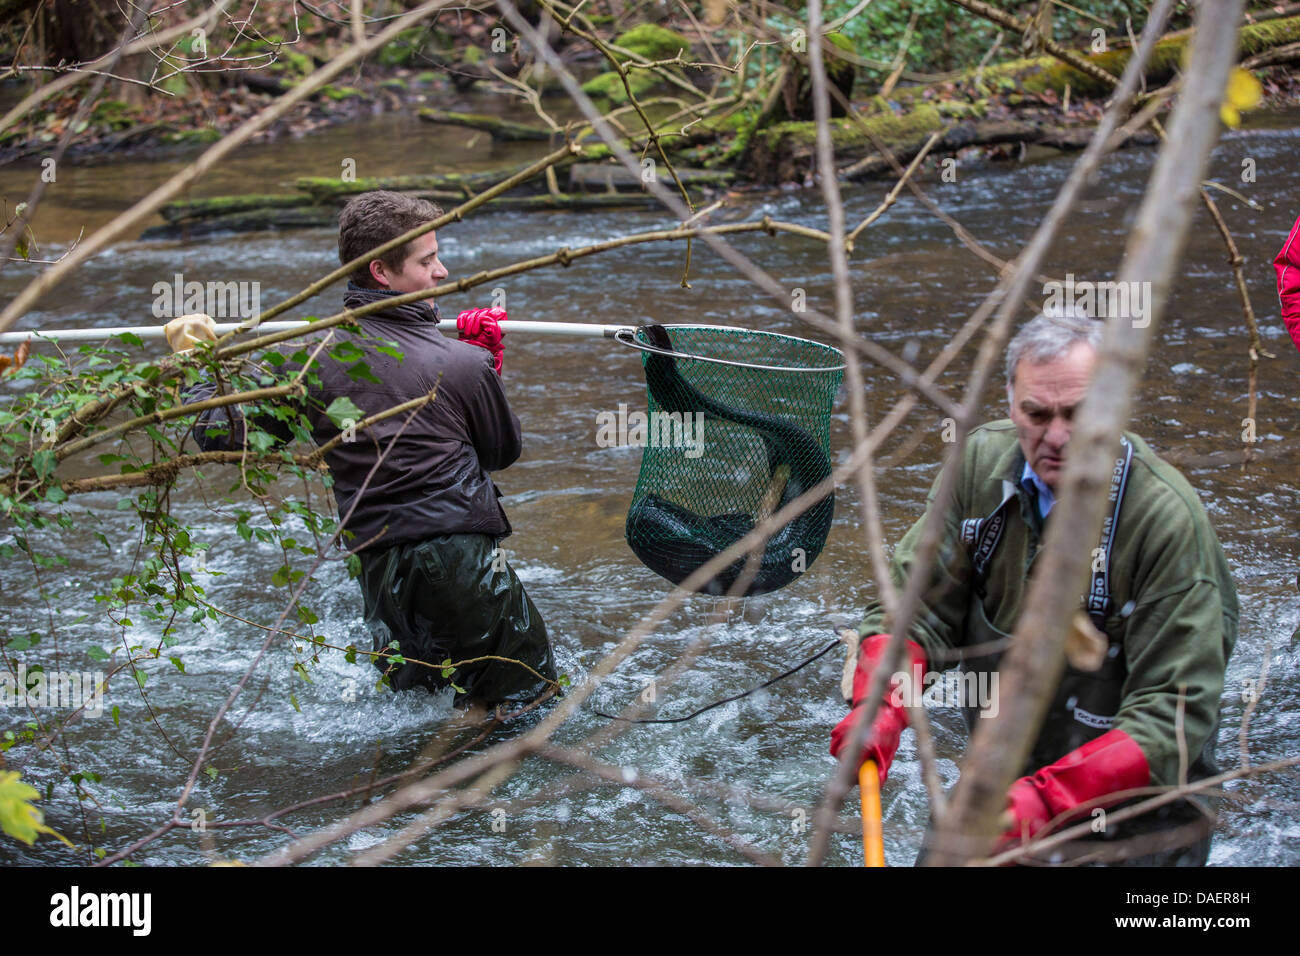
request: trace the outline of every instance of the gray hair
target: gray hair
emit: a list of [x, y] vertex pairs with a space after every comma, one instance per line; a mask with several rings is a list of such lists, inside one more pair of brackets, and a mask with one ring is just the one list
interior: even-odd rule
[[1086, 344], [1096, 351], [1100, 349], [1103, 323], [1073, 307], [1061, 310], [1041, 313], [1024, 325], [1008, 344], [1006, 351], [1006, 372], [1008, 389], [1012, 386], [1016, 368], [1023, 359], [1036, 365], [1062, 357], [1078, 344]]

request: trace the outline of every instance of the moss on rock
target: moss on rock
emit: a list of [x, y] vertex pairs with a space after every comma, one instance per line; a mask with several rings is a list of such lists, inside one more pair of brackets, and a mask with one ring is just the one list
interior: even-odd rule
[[[645, 23], [621, 34], [614, 41], [615, 45], [631, 51], [649, 60], [663, 60], [675, 58], [679, 52], [689, 52], [691, 42], [680, 33], [652, 24]], [[615, 53], [622, 61], [628, 58]]]

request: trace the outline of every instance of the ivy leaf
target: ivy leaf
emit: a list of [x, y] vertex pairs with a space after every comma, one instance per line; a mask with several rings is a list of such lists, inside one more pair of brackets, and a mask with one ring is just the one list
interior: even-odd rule
[[49, 449], [41, 449], [34, 454], [32, 460], [33, 467], [38, 477], [42, 481], [52, 475], [56, 467], [57, 463], [53, 450]]
[[266, 451], [272, 447], [276, 442], [275, 437], [264, 431], [256, 430], [250, 432], [247, 438], [248, 445], [253, 448], [256, 452], [261, 453]]
[[329, 353], [331, 357], [340, 362], [348, 361], [364, 357], [365, 351], [354, 343], [346, 341], [341, 341], [331, 349]]
[[326, 410], [325, 414], [337, 428], [343, 429], [348, 421], [354, 423], [361, 420], [364, 416], [362, 410], [346, 396], [342, 396], [333, 400]]
[[382, 380], [375, 376], [367, 363], [363, 361], [359, 361], [346, 370], [349, 377], [356, 381], [367, 381], [376, 384], [382, 384]]

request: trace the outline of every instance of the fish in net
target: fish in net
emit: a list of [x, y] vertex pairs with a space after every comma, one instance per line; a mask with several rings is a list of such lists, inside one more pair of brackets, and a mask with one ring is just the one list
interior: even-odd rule
[[[843, 373], [842, 355], [837, 349], [796, 337], [740, 329], [695, 327], [649, 325], [637, 330], [632, 344], [642, 349], [648, 396], [649, 435], [625, 528], [628, 544], [641, 562], [676, 585], [752, 530], [755, 526], [831, 475], [829, 444], [830, 415]], [[756, 562], [747, 569], [748, 556], [741, 556], [696, 590], [724, 595], [745, 575], [750, 578], [739, 593], [746, 596], [772, 592], [790, 583], [810, 567], [825, 545], [834, 513], [834, 495], [830, 493], [770, 536]]]

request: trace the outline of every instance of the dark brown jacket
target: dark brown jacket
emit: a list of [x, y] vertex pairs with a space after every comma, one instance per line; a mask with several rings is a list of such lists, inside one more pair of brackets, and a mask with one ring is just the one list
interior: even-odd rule
[[[360, 410], [358, 420], [437, 390], [436, 397], [413, 414], [404, 411], [356, 432], [355, 440], [342, 442], [325, 456], [333, 479], [339, 513], [352, 536], [344, 546], [385, 548], [439, 534], [476, 533], [503, 536], [512, 531], [489, 472], [505, 468], [517, 459], [522, 449], [520, 422], [511, 410], [487, 350], [444, 336], [438, 329], [437, 311], [426, 303], [409, 303], [360, 318], [360, 336], [335, 328], [333, 337], [316, 362], [319, 381], [310, 383], [305, 411], [315, 443], [323, 444], [341, 431], [325, 412], [336, 399], [349, 398]], [[194, 438], [205, 451], [243, 448], [245, 431], [241, 412], [218, 409], [206, 411], [194, 427]], [[349, 285], [344, 306], [354, 308], [394, 294]], [[283, 422], [261, 415], [253, 423], [282, 441], [290, 437]], [[188, 389], [184, 399], [192, 403], [217, 393], [215, 385], [205, 382]], [[326, 332], [285, 347], [286, 357], [303, 348], [310, 353]], [[291, 360], [279, 366], [282, 373], [302, 367]]]

